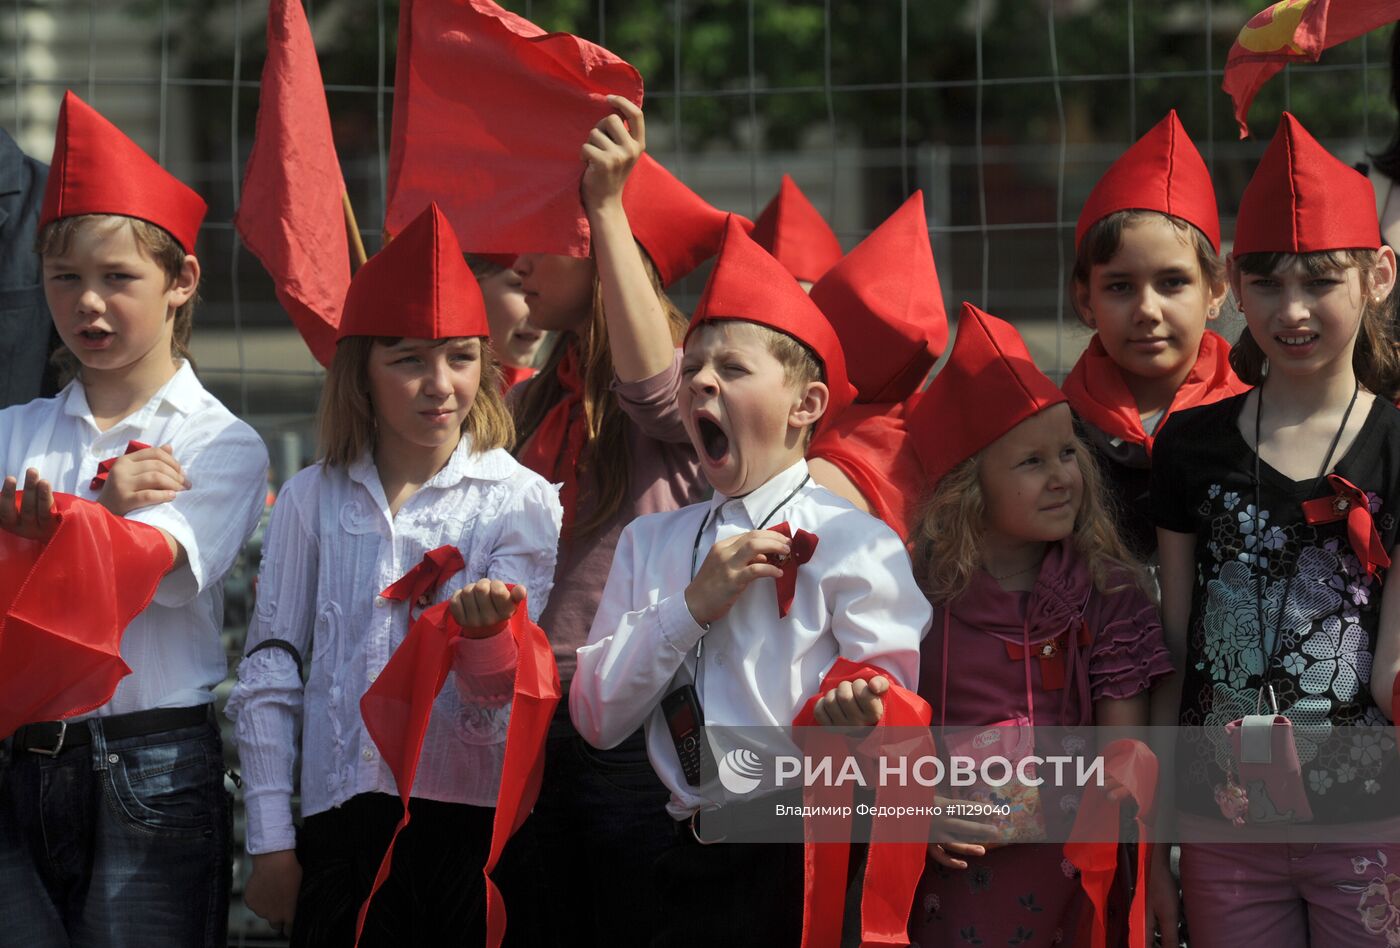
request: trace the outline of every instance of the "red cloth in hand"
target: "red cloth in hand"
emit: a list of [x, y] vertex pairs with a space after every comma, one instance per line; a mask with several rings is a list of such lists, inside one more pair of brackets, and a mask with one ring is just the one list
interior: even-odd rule
[[[448, 603], [438, 603], [424, 612], [360, 702], [365, 727], [394, 775], [404, 809], [369, 894], [359, 911], [356, 930], [357, 945], [372, 898], [389, 874], [395, 841], [410, 819], [409, 800], [433, 704], [443, 686], [454, 659], [454, 643], [462, 629], [450, 615]], [[506, 910], [501, 896], [491, 877], [509, 838], [524, 821], [538, 796], [544, 761], [544, 745], [552, 715], [560, 697], [560, 685], [552, 651], [544, 632], [528, 618], [527, 601], [520, 601], [506, 627], [517, 643], [518, 659], [501, 778], [494, 815], [491, 849], [483, 870], [487, 895], [487, 946], [499, 948], [506, 929]]]
[[790, 525], [785, 521], [770, 528], [774, 532], [781, 534], [791, 540], [791, 553], [779, 564], [783, 575], [775, 580], [776, 587], [779, 618], [786, 618], [794, 600], [798, 568], [810, 560], [819, 542], [816, 535], [804, 530], [799, 529], [795, 536], [791, 533]]
[[383, 598], [398, 601], [407, 601], [421, 605], [427, 605], [432, 596], [441, 585], [458, 572], [465, 568], [465, 563], [457, 547], [445, 544], [424, 554], [422, 560], [398, 580], [380, 593]]
[[[1084, 792], [1069, 840], [1063, 847], [1064, 856], [1080, 870], [1082, 887], [1094, 908], [1091, 942], [1092, 948], [1105, 948], [1107, 939], [1107, 902], [1118, 864], [1119, 813], [1122, 803], [1109, 800], [1107, 788], [1091, 784]], [[1106, 773], [1129, 791], [1138, 808], [1137, 820], [1139, 832], [1137, 882], [1129, 917], [1129, 945], [1145, 945], [1151, 933], [1145, 932], [1145, 911], [1150, 861], [1149, 820], [1153, 811], [1158, 775], [1158, 762], [1154, 753], [1141, 741], [1123, 739], [1113, 742], [1103, 749]], [[1081, 938], [1076, 944], [1086, 944]]]
[[48, 539], [31, 541], [0, 529], [0, 739], [10, 736], [22, 724], [83, 714], [106, 703], [130, 669], [121, 658], [120, 645], [126, 626], [151, 602], [161, 579], [174, 564], [170, 546], [159, 529], [115, 516], [102, 506], [61, 492], [55, 495], [56, 528]]
[[1336, 496], [1305, 501], [1302, 506], [1307, 523], [1316, 525], [1334, 522], [1346, 518], [1351, 548], [1369, 576], [1374, 576], [1380, 568], [1390, 568], [1391, 560], [1376, 530], [1367, 494], [1349, 481], [1337, 474], [1329, 474], [1327, 479]]
[[[861, 945], [908, 945], [908, 919], [917, 885], [924, 869], [929, 825], [920, 836], [918, 823], [904, 819], [897, 831], [886, 820], [874, 819], [867, 858], [861, 904]], [[815, 842], [809, 820], [804, 847], [804, 899], [802, 948], [837, 948], [841, 943], [850, 842]], [[884, 676], [892, 686], [881, 696], [885, 712], [876, 727], [921, 728], [926, 735], [932, 711], [923, 698], [897, 684], [895, 678], [877, 666], [838, 658], [818, 689], [794, 718], [794, 727], [816, 727], [815, 708], [821, 697], [842, 683]], [[806, 787], [803, 804], [818, 805], [849, 804], [854, 792], [849, 780], [836, 787]], [[876, 792], [875, 807], [885, 804], [887, 788], [881, 785]], [[917, 756], [934, 754], [932, 734]], [[908, 842], [893, 841], [896, 836], [916, 840]], [[926, 797], [920, 802], [931, 806], [932, 799]]]
[[[89, 483], [89, 489], [93, 491], [100, 491], [105, 485], [111, 470], [119, 457], [112, 457], [99, 462], [96, 474]], [[123, 455], [150, 448], [152, 446], [132, 439], [128, 443]]]

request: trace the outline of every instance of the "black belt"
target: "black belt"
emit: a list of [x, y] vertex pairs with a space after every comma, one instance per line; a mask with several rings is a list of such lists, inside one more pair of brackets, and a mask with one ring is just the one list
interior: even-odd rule
[[[165, 731], [215, 723], [212, 702], [189, 707], [154, 709], [97, 718], [105, 739], [111, 741], [151, 735]], [[91, 741], [91, 732], [86, 719], [39, 722], [22, 726], [14, 733], [11, 744], [14, 752], [25, 751], [55, 758], [64, 751], [89, 745]]]

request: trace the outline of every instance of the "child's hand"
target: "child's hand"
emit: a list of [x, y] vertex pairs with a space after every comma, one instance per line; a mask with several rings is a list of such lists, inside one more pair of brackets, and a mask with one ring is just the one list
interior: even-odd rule
[[581, 183], [581, 198], [586, 211], [594, 211], [610, 201], [620, 201], [627, 176], [645, 149], [644, 117], [641, 109], [624, 97], [609, 95], [608, 102], [616, 111], [599, 122], [591, 131], [581, 150], [581, 157], [587, 164]]
[[267, 922], [276, 933], [286, 936], [293, 922], [302, 876], [302, 868], [293, 849], [252, 855], [252, 870], [244, 891], [244, 901], [248, 908]]
[[879, 696], [887, 692], [891, 686], [887, 678], [877, 675], [867, 681], [861, 680], [843, 682], [819, 699], [814, 709], [815, 720], [822, 725], [832, 727], [873, 726], [883, 717], [883, 702]]
[[463, 628], [462, 635], [466, 638], [480, 639], [487, 638], [500, 632], [499, 624], [510, 618], [514, 614], [517, 605], [527, 597], [524, 585], [517, 584], [512, 588], [497, 580], [481, 579], [457, 592], [450, 601], [450, 611], [453, 617]]
[[942, 866], [952, 869], [966, 869], [969, 865], [964, 857], [986, 855], [986, 843], [994, 841], [998, 835], [996, 829], [988, 825], [953, 817], [935, 817], [933, 823], [933, 834], [938, 841], [929, 843], [928, 854], [932, 860]]
[[182, 491], [192, 486], [172, 452], [172, 445], [148, 448], [122, 455], [115, 459], [96, 502], [102, 505], [115, 515], [122, 516], [133, 510], [171, 501]]
[[783, 572], [773, 561], [790, 554], [792, 541], [780, 534], [767, 530], [746, 532], [716, 543], [707, 555], [695, 577], [684, 592], [686, 606], [697, 623], [706, 626], [726, 615], [738, 597], [750, 583], [762, 577], [778, 578]]
[[36, 469], [30, 468], [26, 471], [23, 496], [18, 507], [16, 503], [17, 482], [14, 476], [6, 477], [0, 490], [0, 528], [27, 539], [44, 539], [50, 536], [58, 523], [53, 514], [54, 501], [52, 488], [48, 481], [40, 479]]

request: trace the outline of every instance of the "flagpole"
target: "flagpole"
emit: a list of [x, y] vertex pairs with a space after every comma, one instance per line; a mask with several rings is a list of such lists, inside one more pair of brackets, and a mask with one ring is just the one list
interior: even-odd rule
[[368, 260], [365, 248], [348, 193], [342, 192], [343, 210], [350, 243], [351, 256], [356, 270]]

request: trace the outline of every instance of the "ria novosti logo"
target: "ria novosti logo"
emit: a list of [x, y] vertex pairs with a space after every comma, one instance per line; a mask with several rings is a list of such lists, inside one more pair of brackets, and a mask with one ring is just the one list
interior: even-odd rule
[[720, 760], [717, 768], [720, 782], [727, 792], [738, 795], [746, 794], [754, 790], [760, 784], [763, 773], [762, 761], [758, 754], [746, 747], [728, 751]]

